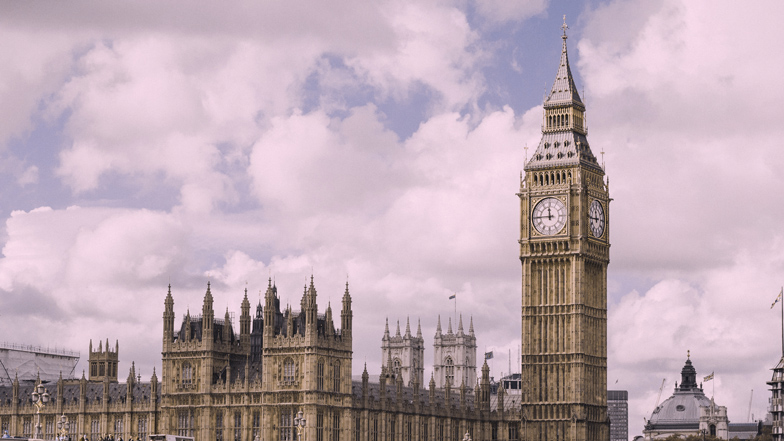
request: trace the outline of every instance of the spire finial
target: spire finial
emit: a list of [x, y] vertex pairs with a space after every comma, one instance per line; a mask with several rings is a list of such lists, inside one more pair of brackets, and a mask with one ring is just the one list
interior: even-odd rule
[[687, 360], [690, 359], [690, 350], [687, 350]]
[[563, 37], [561, 38], [565, 39], [567, 38], [567, 34], [566, 33], [567, 29], [569, 29], [568, 25], [566, 23], [565, 15], [563, 15], [563, 23], [561, 27], [563, 30]]

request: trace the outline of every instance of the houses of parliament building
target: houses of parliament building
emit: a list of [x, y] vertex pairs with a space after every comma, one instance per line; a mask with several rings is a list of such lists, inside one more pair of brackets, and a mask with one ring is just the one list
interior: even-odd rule
[[[45, 384], [52, 401], [40, 411], [44, 439], [54, 439], [56, 420], [63, 414], [70, 420], [72, 437], [85, 435], [94, 441], [110, 433], [116, 439], [143, 438], [155, 433], [190, 435], [198, 441], [298, 441], [296, 415], [301, 410], [306, 421], [302, 441], [459, 441], [467, 434], [472, 440], [581, 441], [609, 439], [606, 384], [607, 348], [607, 266], [609, 262], [609, 197], [603, 169], [589, 147], [582, 103], [568, 64], [565, 27], [557, 77], [545, 102], [541, 142], [526, 164], [518, 195], [520, 203], [520, 260], [522, 265], [521, 386], [516, 396], [491, 384], [487, 362], [478, 367], [473, 322], [466, 332], [461, 318], [454, 333], [450, 321], [445, 334], [439, 322], [435, 338], [437, 355], [431, 379], [423, 378], [423, 341], [421, 330], [390, 333], [387, 326], [382, 339], [382, 371], [371, 376], [365, 368], [360, 381], [352, 381], [353, 327], [352, 297], [346, 284], [340, 311], [319, 311], [314, 280], [304, 289], [298, 310], [281, 306], [276, 286], [269, 282], [263, 300], [253, 310], [246, 294], [240, 307], [239, 329], [235, 329], [228, 311], [223, 319], [215, 314], [211, 289], [208, 283], [200, 313], [175, 322], [174, 298], [170, 286], [164, 300], [162, 335], [162, 370], [143, 383], [132, 366], [125, 383], [118, 382], [119, 345], [90, 344], [88, 378], [62, 379]], [[32, 398], [35, 384], [16, 381], [0, 388], [0, 428], [13, 436], [32, 437], [37, 420]]]

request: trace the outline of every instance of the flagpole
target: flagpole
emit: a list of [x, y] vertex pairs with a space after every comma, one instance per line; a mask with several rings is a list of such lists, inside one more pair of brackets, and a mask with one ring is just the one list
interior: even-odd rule
[[[780, 300], [781, 306], [781, 311], [782, 338], [782, 358], [784, 358], [784, 299]], [[780, 291], [780, 295], [781, 297], [784, 292], [784, 286], [782, 286], [782, 290]]]

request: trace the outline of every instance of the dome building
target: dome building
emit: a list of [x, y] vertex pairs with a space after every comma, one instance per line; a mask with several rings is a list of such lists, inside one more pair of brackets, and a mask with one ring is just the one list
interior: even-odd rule
[[676, 385], [673, 395], [668, 398], [654, 409], [643, 431], [645, 441], [664, 438], [674, 434], [686, 436], [691, 435], [709, 434], [722, 439], [728, 439], [728, 425], [727, 410], [725, 406], [717, 406], [712, 398], [706, 397], [701, 386], [696, 383], [697, 373], [688, 356], [686, 362], [682, 369], [680, 386]]

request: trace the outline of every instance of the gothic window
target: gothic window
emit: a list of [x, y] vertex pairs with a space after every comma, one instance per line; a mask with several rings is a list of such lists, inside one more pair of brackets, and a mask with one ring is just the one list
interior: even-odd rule
[[333, 378], [333, 391], [336, 392], [340, 392], [341, 377], [340, 370], [340, 363], [339, 361], [335, 361], [333, 365], [333, 370], [332, 374]]
[[44, 431], [45, 439], [54, 439], [54, 419], [51, 417], [46, 417], [45, 420], [44, 427]]
[[282, 408], [280, 412], [280, 441], [293, 441], [293, 408]]
[[333, 411], [332, 420], [333, 418], [332, 425], [332, 434], [331, 441], [340, 441], [340, 413], [337, 411]]
[[258, 437], [260, 437], [260, 432], [259, 434], [260, 426], [260, 412], [258, 411], [254, 411], [252, 417], [252, 436], [254, 440]]
[[325, 363], [323, 359], [319, 359], [317, 363], [316, 382], [316, 386], [317, 390], [324, 390], [324, 377]]
[[293, 383], [295, 380], [295, 365], [293, 359], [289, 358], [286, 358], [283, 363], [283, 379], [284, 383]]
[[140, 416], [138, 417], [137, 426], [137, 432], [138, 438], [145, 440], [147, 437], [148, 425], [147, 421], [148, 421], [146, 416]]
[[324, 421], [324, 417], [322, 409], [317, 411], [316, 420], [316, 441], [324, 441], [324, 435], [323, 437], [324, 427], [323, 429]]
[[428, 434], [429, 430], [427, 418], [423, 418], [421, 429], [421, 438], [419, 438], [423, 441], [428, 441]]
[[710, 433], [711, 436], [715, 437], [716, 435], [716, 426], [713, 424], [712, 423], [709, 427]]
[[451, 357], [447, 357], [444, 364], [445, 364], [445, 370], [446, 380], [450, 386], [454, 386], [454, 365], [453, 361]]
[[491, 440], [496, 441], [494, 440], [498, 440], [498, 423], [496, 422], [492, 422], [491, 431]]
[[399, 376], [400, 372], [401, 364], [401, 362], [399, 358], [395, 358], [393, 362], [393, 371], [395, 375], [395, 377]]
[[390, 415], [389, 426], [389, 440], [392, 441], [396, 441], [396, 416], [397, 415], [394, 414]]
[[116, 417], [115, 421], [114, 422], [114, 435], [115, 439], [117, 439], [122, 435], [123, 431], [123, 421], [122, 417]]
[[241, 434], [242, 420], [241, 413], [239, 412], [235, 412], [234, 415], [234, 441], [241, 441]]
[[185, 362], [182, 366], [182, 383], [183, 387], [187, 387], [192, 384], [193, 374], [193, 369], [189, 362]]
[[370, 427], [370, 434], [369, 441], [379, 441], [378, 438], [378, 414], [372, 414], [371, 416]]
[[354, 436], [353, 441], [360, 441], [361, 437], [361, 416], [357, 415], [354, 420]]
[[33, 434], [32, 429], [32, 419], [29, 417], [25, 417], [23, 421], [23, 437], [30, 438], [31, 438]]
[[224, 415], [222, 409], [216, 410], [215, 419], [216, 437], [216, 441], [223, 441], [223, 425]]
[[404, 441], [411, 441], [413, 440], [412, 435], [412, 426], [411, 417], [409, 416], [404, 416], [403, 419], [403, 437]]
[[508, 438], [510, 441], [513, 440], [517, 440], [518, 438], [518, 427], [517, 423], [509, 423], [508, 428]]
[[192, 436], [193, 432], [193, 416], [189, 410], [182, 410], [178, 412], [177, 419], [177, 431], [179, 436], [184, 436], [188, 437]]
[[90, 438], [94, 440], [98, 440], [100, 435], [100, 421], [98, 417], [94, 417], [91, 419], [90, 428], [91, 434]]

